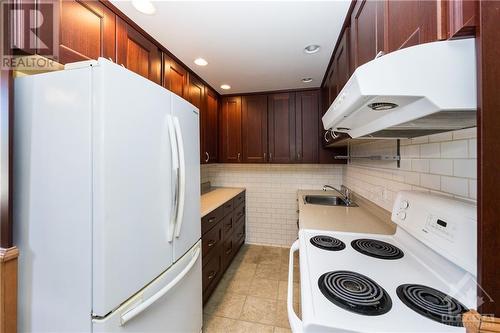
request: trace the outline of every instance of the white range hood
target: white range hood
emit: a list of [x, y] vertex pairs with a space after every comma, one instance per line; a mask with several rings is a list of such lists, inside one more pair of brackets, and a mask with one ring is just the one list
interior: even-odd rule
[[322, 118], [324, 129], [348, 134], [353, 138], [367, 137], [372, 138], [408, 138], [476, 126], [476, 111], [477, 107], [476, 88], [476, 67], [475, 38], [450, 41], [442, 41], [424, 44], [399, 50], [373, 60], [357, 68]]

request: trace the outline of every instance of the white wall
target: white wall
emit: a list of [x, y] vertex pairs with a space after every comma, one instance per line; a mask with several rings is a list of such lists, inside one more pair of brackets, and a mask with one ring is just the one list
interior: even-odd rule
[[[401, 166], [398, 170], [395, 162], [370, 161], [354, 160], [346, 166], [343, 175], [343, 183], [353, 190], [386, 209], [391, 210], [397, 192], [401, 190], [419, 190], [443, 194], [472, 201], [476, 200], [477, 175], [476, 160], [476, 128], [472, 128], [453, 132], [449, 132], [406, 140], [401, 140]], [[389, 154], [394, 150], [395, 142], [386, 140], [379, 142], [351, 146], [351, 155], [356, 156], [383, 154]]]
[[316, 165], [302, 164], [292, 165], [256, 164], [214, 164], [201, 166], [201, 181], [211, 181], [213, 186], [243, 187], [247, 189], [246, 201], [247, 205], [247, 243], [279, 245], [290, 246], [297, 236], [297, 228], [296, 224], [298, 217], [297, 210], [296, 193], [298, 189], [320, 189], [325, 184], [340, 186], [342, 179], [342, 166], [336, 165]]

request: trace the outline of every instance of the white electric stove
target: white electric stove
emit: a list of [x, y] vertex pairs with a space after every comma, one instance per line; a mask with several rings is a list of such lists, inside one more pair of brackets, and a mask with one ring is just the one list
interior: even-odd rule
[[299, 239], [294, 243], [290, 252], [290, 269], [293, 269], [293, 252], [300, 250], [301, 320], [293, 310], [293, 274], [289, 274], [288, 314], [292, 332], [466, 332], [461, 325], [461, 313], [477, 307], [476, 288], [476, 207], [468, 203], [445, 197], [419, 192], [403, 191], [398, 194], [392, 213], [392, 220], [399, 225], [393, 236], [339, 232], [329, 232], [306, 229], [299, 231]]

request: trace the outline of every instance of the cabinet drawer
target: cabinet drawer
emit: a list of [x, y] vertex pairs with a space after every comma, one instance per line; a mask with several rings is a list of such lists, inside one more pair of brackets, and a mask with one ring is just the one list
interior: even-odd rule
[[226, 239], [233, 231], [234, 227], [234, 221], [233, 214], [229, 214], [221, 221], [222, 227], [222, 239]]
[[222, 205], [223, 209], [223, 212], [224, 216], [225, 216], [232, 212], [234, 208], [233, 201], [232, 199], [226, 202]]
[[224, 208], [225, 207], [221, 206], [204, 216], [201, 220], [201, 229], [202, 235], [206, 233], [207, 232], [223, 218], [224, 214]]
[[233, 252], [235, 253], [244, 242], [245, 240], [245, 223], [236, 223], [235, 228], [232, 239], [233, 239]]
[[232, 237], [228, 237], [223, 241], [222, 254], [221, 252], [222, 260], [223, 270], [226, 270], [234, 256], [235, 249], [234, 248], [234, 241]]
[[222, 223], [219, 223], [202, 237], [202, 262], [204, 266], [210, 259], [212, 255], [217, 255], [217, 250], [220, 246], [222, 238]]
[[238, 221], [241, 217], [245, 215], [245, 204], [243, 203], [236, 208], [233, 213], [233, 221]]
[[203, 298], [206, 299], [210, 294], [216, 285], [222, 274], [222, 258], [220, 254], [211, 258], [202, 269], [202, 280]]
[[234, 197], [233, 201], [234, 207], [237, 207], [242, 204], [245, 200], [245, 191], [243, 191], [235, 197]]

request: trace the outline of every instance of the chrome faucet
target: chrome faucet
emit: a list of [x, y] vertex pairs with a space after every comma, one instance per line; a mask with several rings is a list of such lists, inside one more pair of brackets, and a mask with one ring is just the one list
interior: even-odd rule
[[343, 196], [343, 199], [348, 206], [349, 206], [352, 204], [351, 195], [351, 190], [347, 187], [345, 185], [341, 185], [341, 186], [340, 190], [330, 185], [324, 185], [322, 189], [323, 191], [327, 191], [328, 188], [337, 192]]

